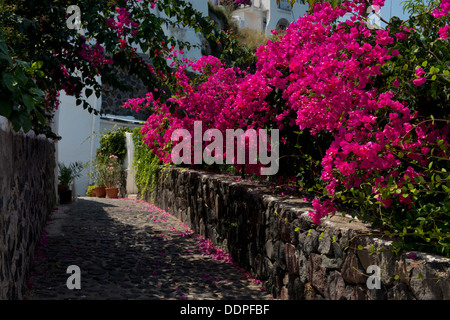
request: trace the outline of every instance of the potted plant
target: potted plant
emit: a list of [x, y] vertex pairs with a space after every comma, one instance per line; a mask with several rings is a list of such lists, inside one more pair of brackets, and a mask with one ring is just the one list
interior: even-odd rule
[[89, 185], [86, 193], [86, 196], [91, 197], [96, 197], [96, 195], [95, 188], [99, 186], [96, 185]]
[[118, 156], [114, 155], [110, 155], [107, 159], [106, 165], [105, 176], [105, 181], [104, 179], [106, 190], [106, 198], [117, 198], [119, 189], [118, 188], [122, 174], [122, 167], [119, 161]]
[[86, 164], [86, 166], [91, 165], [90, 171], [88, 172], [88, 176], [94, 181], [95, 185], [94, 191], [96, 197], [100, 197], [101, 198], [105, 197], [106, 193], [105, 188], [106, 164], [101, 161], [99, 157], [96, 157], [95, 159]]
[[83, 170], [83, 165], [81, 162], [77, 162], [71, 163], [68, 167], [63, 162], [58, 163], [59, 172], [58, 179], [59, 179], [58, 192], [61, 204], [66, 204], [71, 203], [72, 199], [72, 190], [70, 189], [70, 185], [73, 181], [73, 180], [77, 178], [81, 175], [81, 171]]

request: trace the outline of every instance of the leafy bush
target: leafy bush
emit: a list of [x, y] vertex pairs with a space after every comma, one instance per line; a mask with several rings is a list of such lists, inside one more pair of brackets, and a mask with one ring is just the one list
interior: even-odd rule
[[113, 154], [109, 156], [107, 161], [102, 163], [105, 165], [104, 185], [108, 188], [118, 188], [119, 186], [122, 182], [121, 182], [123, 175], [123, 170], [122, 166], [119, 161], [118, 157]]
[[47, 120], [51, 117], [45, 107], [44, 102], [45, 94], [36, 84], [35, 79], [43, 78], [44, 74], [41, 70], [42, 65], [42, 61], [35, 62], [31, 63], [17, 59], [13, 51], [9, 50], [4, 38], [4, 33], [0, 29], [0, 70], [2, 70], [2, 75], [0, 83], [0, 114], [10, 120], [15, 131], [22, 129], [25, 133], [34, 128], [41, 128], [35, 131], [39, 133], [43, 131], [43, 127], [47, 124]]
[[[106, 0], [73, 2], [69, 0], [31, 0], [27, 1], [11, 0], [2, 2], [0, 6], [0, 66], [3, 76], [0, 85], [0, 112], [13, 122], [14, 129], [23, 128], [25, 132], [33, 128], [36, 133], [44, 133], [53, 138], [57, 138], [48, 125], [46, 117], [51, 117], [58, 106], [59, 93], [62, 89], [68, 95], [74, 97], [77, 105], [90, 112], [98, 113], [89, 103], [88, 99], [93, 93], [99, 98], [106, 82], [109, 87], [125, 91], [133, 89], [117, 80], [117, 68], [123, 68], [141, 80], [150, 88], [159, 88], [162, 83], [169, 88], [175, 81], [166, 59], [172, 57], [185, 48], [190, 48], [191, 44], [175, 37], [169, 36], [163, 30], [164, 26], [174, 27], [187, 26], [210, 39], [216, 38], [214, 23], [193, 8], [191, 3], [180, 0], [122, 0], [114, 1]], [[67, 12], [68, 7], [75, 4], [78, 6], [82, 14], [81, 21], [82, 32], [68, 27], [66, 22], [72, 17]], [[146, 62], [134, 49], [140, 46], [146, 52], [152, 52], [151, 63]], [[150, 8], [158, 10], [145, 10], [141, 8]], [[161, 98], [169, 98], [169, 93]]]
[[84, 168], [83, 164], [82, 163], [77, 161], [77, 162], [72, 163], [68, 166], [67, 166], [63, 163], [62, 162], [58, 163], [59, 172], [58, 179], [59, 177], [59, 182], [64, 188], [68, 189], [70, 184], [74, 181], [73, 180], [81, 176], [81, 173]]
[[89, 185], [87, 189], [86, 196], [91, 197], [94, 195], [95, 189], [95, 188], [99, 186], [96, 185]]
[[123, 164], [127, 152], [125, 136], [125, 132], [131, 132], [130, 128], [122, 128], [116, 127], [111, 130], [109, 130], [101, 134], [99, 139], [100, 145], [96, 152], [97, 157], [98, 157], [100, 162], [108, 162], [110, 155], [114, 155], [118, 157], [118, 161]]
[[156, 185], [157, 175], [161, 164], [157, 156], [155, 156], [150, 148], [147, 144], [143, 142], [143, 137], [141, 133], [141, 128], [137, 127], [133, 129], [133, 140], [135, 149], [133, 166], [135, 167], [135, 181], [139, 191], [141, 197], [148, 196], [152, 197], [153, 192]]
[[[280, 173], [288, 176], [297, 173], [300, 190], [311, 193], [313, 210], [309, 213], [314, 222], [319, 224], [322, 218], [335, 213], [340, 206], [355, 208], [360, 218], [370, 221], [387, 235], [399, 238], [397, 248], [414, 248], [450, 255], [449, 197], [450, 189], [449, 164], [450, 128], [448, 108], [450, 97], [448, 86], [450, 76], [448, 12], [450, 1], [444, 0], [427, 8], [414, 5], [414, 15], [408, 21], [392, 18], [387, 29], [374, 29], [366, 24], [367, 1], [354, 0], [334, 7], [327, 3], [316, 2], [310, 15], [306, 15], [290, 25], [280, 36], [257, 49], [256, 73], [252, 73], [227, 65], [215, 57], [205, 57], [187, 65], [201, 75], [192, 83], [184, 73], [185, 65], [178, 68], [176, 74], [179, 87], [169, 102], [158, 100], [150, 91], [145, 100], [146, 106], [151, 106], [154, 112], [142, 128], [143, 140], [161, 161], [169, 162], [173, 145], [170, 134], [181, 127], [192, 134], [194, 121], [202, 121], [203, 129], [217, 128], [224, 134], [226, 129], [278, 128], [282, 136], [280, 160], [284, 158], [286, 171]], [[128, 102], [126, 106], [136, 110], [144, 106], [138, 100]], [[336, 22], [350, 12], [352, 19], [343, 22]], [[384, 0], [373, 0], [373, 4], [383, 5]]]

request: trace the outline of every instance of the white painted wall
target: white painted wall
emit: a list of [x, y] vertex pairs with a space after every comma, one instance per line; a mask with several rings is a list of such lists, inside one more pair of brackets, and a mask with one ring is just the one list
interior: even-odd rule
[[[85, 163], [89, 162], [95, 156], [95, 152], [99, 145], [98, 139], [92, 139], [94, 132], [98, 132], [100, 128], [99, 116], [90, 113], [81, 106], [76, 106], [75, 97], [67, 96], [63, 90], [60, 94], [60, 100], [61, 102], [55, 115], [58, 128], [58, 133], [62, 138], [57, 144], [57, 157], [58, 161], [68, 165], [73, 162], [78, 161]], [[73, 192], [73, 196], [85, 196], [87, 188], [89, 184], [89, 178], [87, 175], [89, 168], [83, 170], [81, 177], [76, 179], [74, 183]], [[96, 110], [100, 110], [100, 105], [101, 99], [97, 99], [95, 95], [91, 95], [87, 100]]]
[[[90, 113], [81, 106], [76, 106], [76, 102], [74, 97], [68, 96], [62, 91], [60, 94], [60, 104], [54, 119], [54, 131], [63, 138], [56, 145], [56, 160], [68, 165], [72, 162], [79, 161], [86, 163], [92, 160], [95, 156], [96, 151], [99, 146], [98, 138], [94, 134], [101, 132], [106, 128], [112, 129], [114, 125], [133, 127], [137, 124], [123, 124], [101, 120], [100, 117]], [[193, 29], [183, 30], [171, 30], [165, 29], [166, 34], [177, 36], [180, 39], [197, 45], [201, 44], [201, 39], [199, 35], [195, 33]], [[82, 176], [75, 181], [73, 188], [73, 192], [74, 196], [85, 196], [88, 186], [91, 182], [87, 174], [90, 168], [86, 168], [83, 172]], [[208, 0], [190, 0], [194, 8], [202, 13], [206, 16], [208, 15]], [[185, 54], [179, 57], [184, 57], [195, 60], [201, 57], [201, 48], [191, 48], [191, 50], [184, 50]], [[97, 110], [100, 110], [101, 103], [101, 99], [92, 94], [87, 101]], [[130, 190], [134, 190], [132, 186], [134, 182], [130, 181]], [[139, 47], [137, 51], [142, 53]], [[129, 159], [130, 164], [133, 159]], [[164, 13], [154, 13], [158, 14], [165, 14]], [[83, 30], [79, 31], [83, 34]]]
[[[198, 35], [193, 28], [176, 28], [170, 27], [163, 25], [163, 29], [166, 35], [175, 37], [176, 39], [187, 42], [191, 44], [191, 48], [189, 50], [185, 48], [183, 50], [185, 53], [177, 56], [180, 59], [185, 58], [196, 61], [202, 57], [201, 49], [202, 43], [202, 37], [199, 33]], [[186, 2], [190, 2], [195, 10], [199, 11], [204, 16], [208, 16], [209, 12], [208, 7], [208, 0], [186, 0]], [[164, 12], [158, 12], [155, 7], [154, 11], [156, 15], [163, 17], [167, 17]], [[168, 64], [172, 63], [172, 60], [168, 60]], [[179, 50], [179, 47], [174, 49]]]
[[127, 153], [127, 155], [124, 162], [124, 166], [126, 171], [126, 189], [128, 194], [136, 194], [138, 193], [138, 189], [135, 182], [135, 168], [133, 167], [134, 153], [135, 148], [134, 147], [134, 143], [132, 137], [132, 133], [125, 133], [126, 137]]

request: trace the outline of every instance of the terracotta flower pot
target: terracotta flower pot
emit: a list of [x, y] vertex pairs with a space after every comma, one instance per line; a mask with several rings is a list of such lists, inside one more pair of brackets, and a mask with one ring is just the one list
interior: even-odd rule
[[118, 188], [106, 188], [106, 197], [109, 198], [118, 198], [118, 194], [119, 190]]
[[68, 204], [72, 203], [72, 190], [60, 190], [59, 192], [60, 200], [60, 204]]
[[96, 197], [103, 198], [106, 196], [106, 190], [105, 192], [106, 188], [104, 187], [96, 187], [95, 190]]

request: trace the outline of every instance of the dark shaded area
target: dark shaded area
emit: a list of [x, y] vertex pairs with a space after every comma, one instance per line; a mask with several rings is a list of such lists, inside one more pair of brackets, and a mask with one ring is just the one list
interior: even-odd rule
[[[94, 198], [81, 198], [71, 205], [68, 218], [64, 222], [61, 234], [48, 234], [48, 244], [44, 249], [45, 257], [36, 263], [31, 277], [32, 287], [27, 299], [139, 299], [263, 299], [264, 294], [257, 287], [249, 288], [250, 281], [239, 279], [243, 276], [236, 267], [226, 263], [220, 263], [196, 251], [197, 245], [194, 237], [182, 237], [168, 229], [173, 227], [182, 230], [177, 219], [171, 216], [165, 218], [168, 222], [153, 221], [153, 216], [163, 217], [161, 213], [150, 213], [142, 209], [142, 205], [130, 201]], [[81, 270], [81, 290], [69, 290], [65, 284], [70, 275], [65, 271], [69, 265], [78, 265]]]

